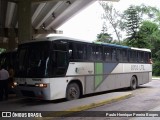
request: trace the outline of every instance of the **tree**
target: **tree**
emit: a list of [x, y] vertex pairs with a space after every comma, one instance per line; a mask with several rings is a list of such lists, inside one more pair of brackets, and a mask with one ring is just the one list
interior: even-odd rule
[[126, 30], [127, 26], [126, 22], [127, 22], [128, 9], [131, 7], [136, 11], [138, 16], [139, 22], [140, 23], [144, 21], [149, 20], [153, 22], [156, 22], [160, 20], [160, 11], [155, 7], [147, 6], [143, 4], [142, 4], [138, 6], [132, 5], [123, 12], [121, 19], [122, 19], [121, 22], [120, 26], [121, 30]]
[[159, 33], [158, 25], [157, 24], [150, 21], [146, 21], [142, 22], [142, 24], [139, 29], [138, 34], [139, 38], [143, 39], [144, 43], [143, 45], [145, 49], [146, 48], [152, 49], [153, 48], [153, 44], [156, 40], [157, 42], [157, 34], [159, 37], [158, 33]]
[[95, 41], [99, 42], [112, 43], [112, 36], [111, 38], [110, 34], [106, 33], [101, 33], [97, 35], [97, 40]]
[[154, 43], [157, 39], [156, 35], [157, 36], [158, 34], [156, 33], [159, 33], [158, 25], [157, 24], [150, 21], [145, 21], [143, 22], [142, 22], [140, 27], [139, 28], [139, 29], [136, 33], [136, 39], [128, 40], [127, 38], [126, 43], [129, 47], [130, 46], [141, 48], [147, 48], [152, 49], [153, 47], [153, 41]]
[[140, 22], [139, 19], [138, 13], [134, 6], [130, 6], [125, 12], [126, 20], [126, 28], [128, 39], [129, 46], [130, 45], [134, 45], [135, 46], [136, 41], [138, 38], [137, 34]]
[[126, 44], [129, 46], [140, 47], [144, 47], [149, 45], [146, 44], [148, 44], [146, 40], [144, 38], [140, 33], [139, 31], [140, 29], [141, 24], [142, 26], [143, 21], [147, 20], [147, 19], [151, 21], [155, 21], [157, 13], [159, 13], [159, 10], [157, 8], [149, 6], [145, 6], [143, 3], [142, 5], [138, 6], [131, 5], [128, 9], [124, 11], [123, 15], [123, 19], [121, 25], [120, 23], [121, 27], [120, 26], [121, 30], [125, 30], [127, 32], [127, 36], [128, 36], [126, 40]]
[[[143, 41], [143, 43], [138, 42], [139, 45], [141, 45], [142, 48], [147, 48], [151, 49], [152, 53], [152, 58], [154, 62], [153, 67], [153, 75], [159, 76], [160, 74], [160, 49], [159, 50], [160, 46], [160, 31], [158, 25], [156, 23], [149, 21], [144, 21], [140, 27], [138, 33], [139, 38], [138, 41]], [[141, 46], [137, 46], [139, 47]]]
[[119, 25], [121, 20], [121, 16], [120, 18], [121, 14], [120, 15], [119, 11], [116, 10], [113, 6], [114, 5], [104, 2], [100, 2], [100, 4], [102, 7], [104, 11], [104, 13], [102, 17], [102, 19], [103, 19], [107, 22], [105, 23], [109, 23], [114, 30], [115, 33], [119, 42], [120, 42], [121, 34], [119, 30]]
[[139, 6], [130, 6], [123, 14], [123, 19], [121, 24], [121, 30], [126, 31], [128, 35], [128, 38], [123, 41], [123, 43], [129, 46], [137, 47], [142, 48], [147, 48], [151, 49], [152, 53], [153, 65], [153, 75], [160, 76], [160, 36], [160, 31], [159, 27], [160, 21], [160, 12], [157, 8], [149, 6], [141, 5]]
[[140, 19], [140, 21], [143, 21], [145, 16], [145, 21], [146, 19], [151, 20], [155, 20], [157, 17], [157, 13], [159, 13], [159, 11], [156, 7], [148, 6], [147, 6], [143, 4], [139, 5], [141, 6], [135, 6], [135, 8], [138, 13], [138, 15]]

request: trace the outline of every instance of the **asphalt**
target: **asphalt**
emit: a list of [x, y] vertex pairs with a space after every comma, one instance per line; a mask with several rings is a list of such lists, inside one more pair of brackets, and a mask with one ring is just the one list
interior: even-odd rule
[[[149, 114], [151, 115], [148, 117], [149, 116], [145, 117], [135, 117], [128, 120], [160, 120], [160, 106], [157, 106], [157, 107], [150, 110], [144, 112], [145, 116], [147, 112]], [[143, 112], [142, 111], [142, 113], [143, 113]]]
[[[148, 113], [147, 112], [154, 115], [156, 116], [155, 117], [136, 117], [129, 119], [132, 120], [160, 120], [160, 106], [158, 106], [154, 108], [144, 112]], [[152, 80], [160, 80], [160, 77], [152, 77]], [[156, 117], [157, 114], [159, 116], [157, 117]], [[155, 113], [152, 113], [153, 112]]]
[[160, 106], [157, 106], [157, 107], [150, 110], [144, 112], [144, 113], [148, 113], [152, 116], [148, 117], [137, 117], [129, 119], [131, 120], [160, 120]]

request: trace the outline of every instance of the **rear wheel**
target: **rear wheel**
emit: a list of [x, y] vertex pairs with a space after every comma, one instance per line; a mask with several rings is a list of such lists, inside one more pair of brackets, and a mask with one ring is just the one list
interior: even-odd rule
[[135, 90], [137, 87], [137, 80], [135, 76], [132, 76], [131, 80], [130, 87], [131, 90]]
[[71, 100], [78, 99], [80, 96], [80, 90], [79, 86], [75, 83], [72, 83], [68, 85], [66, 92], [66, 98], [67, 100]]

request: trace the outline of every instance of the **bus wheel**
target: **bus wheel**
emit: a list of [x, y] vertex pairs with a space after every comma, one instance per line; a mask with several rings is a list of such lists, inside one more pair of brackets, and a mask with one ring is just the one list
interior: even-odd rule
[[130, 87], [131, 90], [135, 90], [137, 87], [137, 80], [135, 76], [132, 76], [131, 80]]
[[80, 96], [80, 90], [79, 86], [75, 83], [72, 83], [68, 85], [66, 92], [66, 98], [67, 100], [71, 100], [78, 99]]

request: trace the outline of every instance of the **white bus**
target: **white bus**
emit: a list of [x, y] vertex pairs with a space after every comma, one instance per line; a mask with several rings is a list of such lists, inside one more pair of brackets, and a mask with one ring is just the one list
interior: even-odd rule
[[16, 80], [15, 84], [16, 85], [17, 94], [21, 96], [34, 98], [46, 100], [53, 100], [62, 98], [66, 98], [68, 100], [78, 99], [82, 95], [99, 92], [128, 87], [132, 89], [136, 89], [136, 87], [147, 82], [151, 81], [152, 74], [151, 51], [148, 49], [141, 49], [118, 45], [103, 43], [91, 43], [64, 37], [51, 37], [53, 38], [48, 38], [36, 40], [31, 42], [24, 43], [19, 45], [18, 52], [18, 66], [16, 70]]

